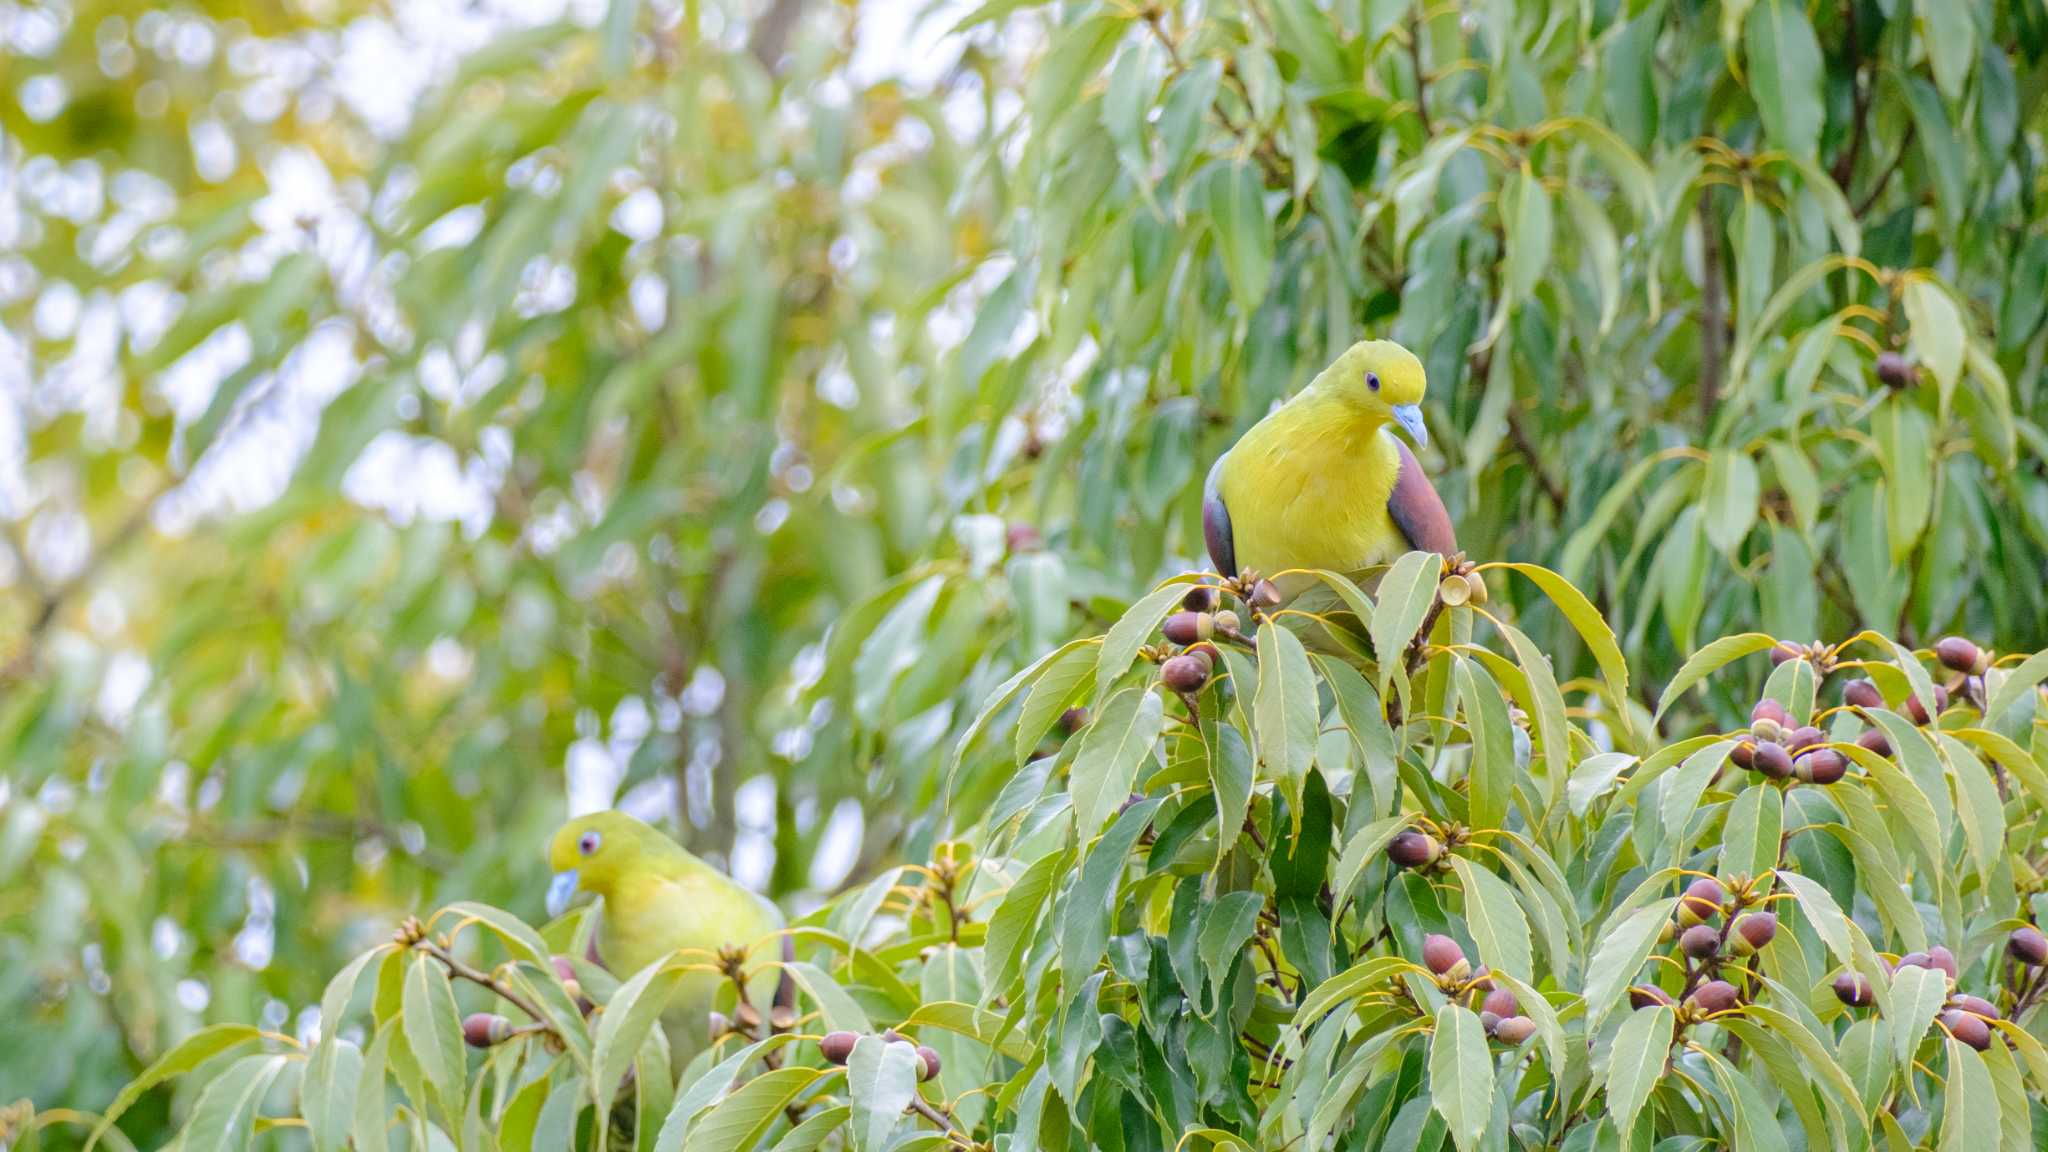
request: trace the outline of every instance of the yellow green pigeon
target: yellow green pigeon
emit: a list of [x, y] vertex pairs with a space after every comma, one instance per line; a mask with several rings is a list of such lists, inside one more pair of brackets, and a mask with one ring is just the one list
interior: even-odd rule
[[[1248, 568], [1268, 577], [1293, 569], [1318, 568], [1349, 574], [1419, 549], [1449, 556], [1457, 551], [1454, 528], [1443, 503], [1410, 449], [1393, 435], [1397, 427], [1426, 447], [1427, 435], [1420, 406], [1427, 385], [1423, 365], [1409, 350], [1391, 341], [1371, 340], [1354, 343], [1300, 392], [1249, 429], [1212, 467], [1205, 486], [1203, 527], [1208, 551], [1219, 572], [1234, 577]], [[1310, 576], [1277, 578], [1281, 593], [1291, 596], [1314, 581]]]
[[[765, 961], [786, 955], [783, 944], [770, 939], [785, 923], [777, 906], [694, 856], [658, 830], [623, 812], [604, 811], [572, 819], [555, 834], [548, 853], [554, 876], [546, 897], [550, 916], [560, 916], [581, 891], [603, 898], [595, 944], [602, 964], [622, 981], [654, 962], [685, 948], [712, 954], [727, 946], [753, 950], [747, 999], [765, 1016], [777, 991], [779, 970]], [[674, 1067], [680, 1069], [709, 1043], [707, 1019], [724, 976], [710, 971], [684, 976], [663, 1017]], [[684, 959], [713, 959], [694, 955]]]

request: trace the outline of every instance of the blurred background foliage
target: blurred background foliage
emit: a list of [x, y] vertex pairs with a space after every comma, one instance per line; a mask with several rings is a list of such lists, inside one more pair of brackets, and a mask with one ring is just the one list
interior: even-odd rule
[[[1429, 365], [1430, 466], [1472, 558], [1538, 561], [1577, 581], [1615, 624], [1646, 700], [1700, 641], [1739, 630], [1839, 640], [1868, 624], [1915, 644], [1957, 630], [2008, 651], [2048, 644], [2048, 488], [2042, 435], [2046, 10], [2040, 0], [1439, 0], [1230, 0], [1188, 5], [680, 0], [378, 4], [7, 0], [0, 15], [0, 749], [0, 1096], [97, 1109], [155, 1053], [205, 1020], [309, 1030], [326, 976], [410, 910], [473, 898], [539, 917], [544, 834], [569, 810], [625, 803], [794, 908], [929, 848], [948, 827], [942, 767], [987, 690], [1067, 635], [1100, 629], [1158, 577], [1200, 565], [1199, 482], [1230, 439], [1355, 338], [1390, 334]], [[1532, 602], [1525, 621], [1566, 679], [1592, 668], [1564, 621]], [[1735, 682], [1663, 720], [1669, 733], [1734, 719], [1755, 693]], [[986, 805], [1002, 776], [977, 773], [951, 805]]]

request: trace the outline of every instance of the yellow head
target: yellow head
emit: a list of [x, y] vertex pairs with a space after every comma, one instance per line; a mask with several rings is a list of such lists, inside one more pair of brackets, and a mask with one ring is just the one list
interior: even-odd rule
[[1420, 446], [1428, 443], [1420, 405], [1426, 390], [1426, 374], [1420, 359], [1398, 343], [1384, 340], [1368, 340], [1354, 343], [1313, 381], [1312, 386], [1320, 392], [1340, 398], [1373, 423], [1394, 423], [1406, 431]]
[[557, 832], [550, 844], [549, 860], [554, 876], [546, 896], [549, 916], [560, 916], [580, 890], [605, 896], [619, 878], [630, 869], [645, 868], [654, 862], [682, 855], [684, 851], [660, 831], [621, 811], [602, 811], [571, 820]]

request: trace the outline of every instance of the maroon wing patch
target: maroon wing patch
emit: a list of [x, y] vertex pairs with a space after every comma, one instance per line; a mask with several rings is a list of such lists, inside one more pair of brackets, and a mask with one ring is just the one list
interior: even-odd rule
[[1454, 528], [1446, 508], [1415, 456], [1406, 444], [1396, 440], [1400, 455], [1399, 473], [1388, 502], [1388, 512], [1412, 549], [1437, 553], [1447, 557], [1458, 551]]

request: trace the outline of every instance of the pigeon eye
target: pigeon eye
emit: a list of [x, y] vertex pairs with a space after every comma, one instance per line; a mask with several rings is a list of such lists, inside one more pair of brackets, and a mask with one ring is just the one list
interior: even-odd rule
[[599, 833], [595, 831], [590, 831], [583, 834], [578, 843], [579, 852], [586, 857], [593, 855], [599, 848], [601, 840]]
[[1368, 372], [1365, 377], [1366, 384], [1370, 390], [1377, 391], [1380, 389], [1380, 380], [1376, 373]]

